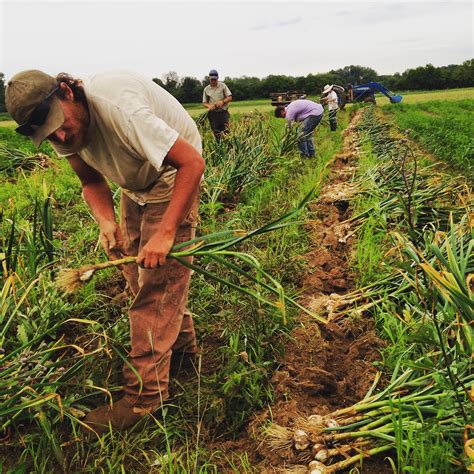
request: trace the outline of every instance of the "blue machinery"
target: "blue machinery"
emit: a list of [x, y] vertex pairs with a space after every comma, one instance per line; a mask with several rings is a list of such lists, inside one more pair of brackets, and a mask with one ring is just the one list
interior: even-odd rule
[[[346, 90], [344, 87], [334, 84], [332, 88], [336, 93], [338, 97], [338, 104], [340, 109], [343, 109], [346, 103], [363, 102], [369, 102], [376, 103], [375, 95], [376, 91], [381, 93], [388, 97], [391, 103], [398, 103], [402, 101], [403, 97], [400, 95], [391, 95], [390, 91], [384, 86], [377, 82], [369, 82], [369, 83], [358, 85], [349, 85]], [[303, 91], [288, 91], [286, 92], [278, 92], [270, 94], [271, 102], [272, 106], [285, 106], [295, 100], [306, 97]]]
[[360, 101], [375, 102], [375, 93], [380, 92], [388, 97], [391, 103], [397, 103], [401, 102], [403, 97], [400, 95], [391, 95], [389, 90], [381, 84], [377, 82], [370, 82], [365, 84], [350, 86], [348, 88], [348, 93], [347, 102], [362, 102]]

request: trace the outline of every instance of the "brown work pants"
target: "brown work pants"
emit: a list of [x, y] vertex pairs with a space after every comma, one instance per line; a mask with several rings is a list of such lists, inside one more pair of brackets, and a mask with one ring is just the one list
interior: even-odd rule
[[[148, 407], [157, 405], [168, 397], [170, 362], [172, 352], [195, 353], [197, 349], [192, 317], [186, 308], [191, 270], [172, 259], [167, 259], [166, 264], [155, 269], [145, 269], [134, 264], [124, 265], [123, 272], [135, 298], [129, 310], [131, 349], [128, 360], [123, 369], [125, 384], [124, 390], [127, 401], [141, 407]], [[124, 240], [124, 253], [135, 256], [157, 231], [168, 203], [148, 204], [141, 206], [122, 193], [121, 206], [121, 228]], [[194, 238], [198, 199], [176, 235], [176, 243], [187, 241]]]

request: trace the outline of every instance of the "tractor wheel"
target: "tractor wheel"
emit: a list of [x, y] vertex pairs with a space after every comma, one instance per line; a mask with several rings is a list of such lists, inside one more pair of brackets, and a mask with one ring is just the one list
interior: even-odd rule
[[369, 96], [371, 95], [367, 96], [362, 100], [362, 102], [374, 104], [374, 105], [376, 104], [376, 100], [374, 96]]

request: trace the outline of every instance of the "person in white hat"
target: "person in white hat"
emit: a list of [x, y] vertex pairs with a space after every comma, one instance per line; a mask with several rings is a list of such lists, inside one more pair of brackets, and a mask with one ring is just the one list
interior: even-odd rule
[[338, 98], [336, 93], [333, 89], [333, 85], [326, 84], [324, 87], [322, 94], [323, 97], [321, 101], [323, 103], [327, 103], [328, 107], [329, 115], [329, 122], [331, 131], [336, 131], [337, 127], [337, 112], [339, 108], [338, 105]]

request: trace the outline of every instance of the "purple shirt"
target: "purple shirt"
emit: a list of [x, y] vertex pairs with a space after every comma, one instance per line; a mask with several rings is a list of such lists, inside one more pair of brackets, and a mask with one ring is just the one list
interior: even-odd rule
[[319, 104], [310, 100], [303, 99], [299, 99], [292, 102], [285, 108], [286, 112], [285, 118], [290, 122], [295, 121], [301, 122], [311, 115], [316, 116], [322, 115], [324, 110], [322, 106]]

